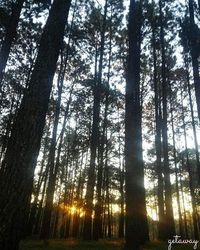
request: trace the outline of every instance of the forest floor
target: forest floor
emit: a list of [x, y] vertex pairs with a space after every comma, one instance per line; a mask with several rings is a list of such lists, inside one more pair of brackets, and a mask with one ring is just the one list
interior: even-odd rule
[[[20, 250], [122, 250], [123, 248], [123, 242], [118, 240], [101, 240], [97, 242], [91, 241], [93, 242], [84, 242], [76, 240], [71, 239], [69, 240], [51, 240], [45, 243], [43, 241], [35, 240], [27, 240], [22, 242], [21, 245]], [[153, 242], [151, 242], [144, 246], [143, 250], [168, 250], [168, 246], [167, 243]], [[171, 250], [190, 250], [194, 249], [194, 245], [174, 245], [176, 244], [172, 245]], [[196, 248], [200, 250], [200, 245]], [[132, 250], [134, 249], [129, 249]]]

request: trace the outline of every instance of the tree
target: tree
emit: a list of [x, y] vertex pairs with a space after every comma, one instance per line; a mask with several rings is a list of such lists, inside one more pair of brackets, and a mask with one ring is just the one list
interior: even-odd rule
[[0, 52], [0, 85], [1, 83], [6, 65], [9, 55], [11, 47], [11, 46], [16, 35], [16, 32], [20, 16], [21, 11], [25, 0], [18, 0], [13, 4], [12, 5], [12, 13], [10, 17], [8, 17], [8, 19], [6, 27], [6, 33]]
[[[195, 89], [195, 93], [197, 105], [198, 115], [200, 121], [200, 84], [199, 67], [198, 56], [199, 58], [198, 50], [198, 45], [197, 40], [198, 28], [195, 23], [194, 16], [194, 9], [193, 0], [189, 0], [189, 22], [188, 39], [190, 44], [192, 61], [193, 73], [194, 83]], [[199, 173], [199, 183], [200, 181], [200, 171]]]
[[158, 238], [162, 238], [163, 233], [164, 229], [164, 202], [163, 191], [164, 189], [162, 171], [163, 173], [161, 157], [162, 159], [162, 152], [161, 147], [162, 149], [161, 136], [161, 124], [162, 120], [161, 113], [161, 99], [160, 95], [161, 93], [158, 78], [159, 80], [158, 71], [158, 67], [157, 62], [158, 60], [156, 50], [156, 34], [158, 23], [158, 18], [156, 17], [155, 10], [155, 5], [151, 7], [153, 8], [150, 18], [151, 18], [152, 34], [152, 38], [153, 60], [153, 75], [154, 89], [155, 117], [155, 125], [156, 129], [155, 134], [155, 138], [156, 160], [156, 169], [158, 181], [158, 189], [157, 193], [158, 197], [158, 212], [159, 216], [158, 229]]
[[14, 122], [5, 157], [0, 170], [0, 184], [2, 192], [0, 198], [0, 243], [1, 249], [6, 250], [14, 249], [19, 249], [19, 242], [24, 222], [26, 219], [26, 215], [29, 205], [35, 166], [40, 147], [40, 143], [45, 122], [45, 118], [48, 107], [49, 98], [52, 86], [53, 77], [56, 69], [56, 65], [64, 34], [64, 30], [70, 6], [70, 0], [55, 0], [52, 5], [47, 22], [44, 28], [37, 57], [28, 88], [24, 95], [22, 102]]
[[169, 157], [168, 152], [168, 138], [167, 119], [168, 109], [167, 111], [167, 106], [168, 88], [169, 90], [167, 78], [166, 57], [166, 53], [164, 35], [164, 25], [163, 6], [162, 1], [159, 1], [159, 13], [160, 29], [160, 33], [161, 59], [162, 63], [161, 68], [161, 79], [162, 85], [161, 83], [162, 103], [162, 123], [161, 130], [162, 128], [163, 146], [163, 171], [164, 175], [165, 193], [165, 205], [166, 209], [165, 216], [165, 233], [163, 236], [164, 239], [168, 239], [174, 235], [175, 233], [175, 227], [173, 214], [172, 201], [172, 195], [170, 177]]
[[92, 117], [93, 122], [92, 126], [91, 143], [91, 148], [90, 146], [91, 152], [90, 165], [88, 174], [88, 178], [86, 194], [85, 218], [84, 225], [83, 235], [84, 239], [91, 239], [92, 237], [92, 221], [93, 201], [94, 189], [96, 176], [95, 173], [95, 169], [96, 153], [98, 145], [99, 139], [99, 130], [100, 112], [101, 92], [102, 78], [103, 64], [103, 60], [105, 41], [106, 21], [108, 4], [108, 0], [106, 0], [104, 8], [103, 22], [102, 27], [101, 33], [100, 50], [99, 66], [97, 75], [95, 76], [96, 80], [95, 82], [96, 86], [94, 88], [94, 94], [93, 115], [93, 119]]
[[135, 249], [139, 249], [141, 244], [148, 240], [148, 229], [146, 211], [144, 181], [144, 169], [142, 151], [142, 141], [141, 120], [140, 85], [140, 54], [142, 14], [141, 11], [141, 2], [135, 2], [135, 0], [131, 0], [129, 9], [128, 32], [129, 45], [128, 58], [128, 63], [126, 87], [126, 97], [125, 120], [125, 177], [126, 183], [125, 188], [126, 192], [125, 196], [126, 204], [126, 233], [125, 240], [126, 238], [125, 248], [126, 250]]

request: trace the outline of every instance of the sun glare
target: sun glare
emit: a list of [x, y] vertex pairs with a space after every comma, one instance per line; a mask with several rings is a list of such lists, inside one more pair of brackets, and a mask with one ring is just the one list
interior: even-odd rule
[[76, 211], [77, 210], [73, 205], [71, 208], [71, 214], [73, 215]]

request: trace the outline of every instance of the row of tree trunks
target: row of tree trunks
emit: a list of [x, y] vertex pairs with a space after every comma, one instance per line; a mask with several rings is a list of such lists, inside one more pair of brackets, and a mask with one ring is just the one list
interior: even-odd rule
[[[67, 64], [68, 63], [69, 47], [70, 44], [68, 44], [68, 48], [66, 53], [65, 58], [63, 58], [64, 56], [62, 51], [61, 58], [61, 63], [60, 70], [57, 81], [58, 96], [56, 102], [55, 113], [55, 117], [53, 129], [52, 134], [51, 143], [50, 147], [48, 160], [47, 167], [49, 169], [49, 173], [48, 184], [46, 192], [46, 202], [44, 210], [43, 220], [42, 225], [40, 237], [42, 239], [47, 239], [50, 237], [51, 221], [51, 214], [53, 207], [53, 200], [55, 189], [57, 173], [59, 168], [59, 164], [61, 149], [62, 144], [63, 134], [61, 134], [60, 143], [58, 149], [57, 158], [56, 156], [57, 134], [61, 105], [62, 95]], [[64, 123], [65, 125], [68, 116], [68, 112], [66, 113], [65, 114]], [[69, 111], [69, 105], [67, 105], [66, 111]], [[70, 92], [70, 96], [69, 101], [71, 98], [71, 94]], [[70, 38], [69, 41], [70, 43]]]
[[57, 150], [57, 156], [56, 153], [58, 126], [61, 109], [61, 103], [64, 84], [66, 73], [67, 66], [69, 58], [69, 53], [71, 42], [71, 31], [73, 26], [74, 20], [75, 11], [77, 6], [77, 0], [74, 6], [74, 9], [70, 28], [69, 33], [68, 43], [66, 47], [66, 52], [62, 47], [61, 59], [60, 70], [58, 76], [57, 82], [58, 96], [56, 101], [55, 114], [54, 124], [53, 128], [50, 148], [47, 166], [47, 169], [49, 169], [49, 173], [48, 184], [46, 192], [46, 198], [43, 216], [40, 235], [40, 239], [46, 239], [50, 238], [53, 234], [51, 231], [51, 220], [53, 208], [53, 201], [56, 183], [57, 174], [60, 164], [60, 158], [63, 141], [64, 133], [66, 125], [67, 119], [69, 116], [69, 107], [71, 103], [71, 99], [72, 93], [74, 86], [73, 82], [69, 94], [69, 99], [67, 103], [64, 115], [64, 119], [62, 129], [60, 134], [60, 138]]
[[[94, 225], [93, 228], [93, 238], [96, 240], [103, 237], [102, 225], [103, 201], [102, 196], [103, 176], [105, 146], [106, 142], [105, 134], [107, 130], [107, 126], [108, 120], [107, 120], [109, 104], [109, 100], [110, 82], [111, 61], [112, 51], [112, 28], [110, 24], [110, 32], [109, 37], [110, 35], [109, 42], [109, 53], [108, 66], [107, 81], [105, 89], [105, 105], [103, 122], [103, 126], [101, 135], [101, 139], [99, 143], [99, 158], [97, 180], [97, 202], [95, 205]], [[112, 16], [110, 21], [111, 23], [112, 18]]]

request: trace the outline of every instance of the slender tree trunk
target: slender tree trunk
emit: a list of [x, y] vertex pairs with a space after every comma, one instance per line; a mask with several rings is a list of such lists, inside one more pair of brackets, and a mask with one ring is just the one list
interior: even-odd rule
[[[102, 192], [102, 198], [104, 206], [103, 207], [103, 212], [102, 227], [103, 229], [102, 230], [103, 238], [106, 238], [107, 236], [107, 205], [108, 201], [107, 203], [106, 187], [106, 176], [107, 168], [106, 170], [107, 162], [107, 157], [106, 159], [107, 153], [107, 146], [106, 144], [105, 153], [105, 165], [103, 175]], [[105, 132], [106, 139], [104, 140], [107, 140], [107, 130], [106, 128], [106, 134]]]
[[180, 198], [179, 188], [178, 175], [177, 161], [176, 146], [175, 134], [174, 127], [174, 119], [172, 103], [172, 96], [171, 87], [170, 90], [170, 104], [171, 120], [172, 130], [173, 148], [173, 154], [175, 170], [175, 182], [177, 197], [178, 212], [179, 216], [179, 230], [180, 236], [183, 236], [184, 232], [183, 231], [183, 225], [181, 209]]
[[102, 200], [102, 188], [103, 170], [104, 151], [105, 137], [105, 132], [107, 124], [107, 120], [108, 104], [108, 93], [106, 96], [105, 110], [104, 115], [103, 129], [102, 134], [102, 138], [100, 148], [100, 161], [98, 166], [97, 183], [97, 202], [95, 206], [95, 213], [93, 231], [93, 237], [96, 241], [102, 234], [102, 205], [103, 207]]
[[159, 95], [160, 95], [160, 87], [158, 86], [157, 71], [157, 63], [156, 44], [156, 40], [155, 35], [156, 29], [155, 24], [155, 20], [153, 20], [152, 27], [152, 37], [153, 57], [154, 72], [153, 75], [154, 84], [155, 100], [155, 121], [156, 133], [155, 137], [156, 157], [156, 167], [158, 178], [158, 188], [157, 192], [158, 198], [158, 213], [159, 217], [158, 226], [158, 237], [159, 239], [163, 239], [164, 231], [164, 205], [163, 188], [164, 190], [163, 181], [163, 177], [162, 175], [163, 171], [161, 161], [162, 154], [161, 151], [161, 113], [160, 111], [161, 107], [161, 103]]
[[[109, 101], [109, 94], [110, 72], [111, 66], [112, 46], [112, 29], [110, 24], [110, 32], [109, 51], [108, 74], [106, 88], [105, 107], [103, 125], [102, 133], [102, 137], [100, 147], [100, 161], [98, 166], [97, 183], [97, 202], [95, 208], [95, 213], [93, 231], [93, 236], [96, 241], [100, 237], [102, 237], [102, 205], [103, 207], [102, 200], [102, 193], [103, 171], [104, 149], [105, 143], [105, 135], [107, 124], [107, 117]], [[111, 21], [112, 19], [112, 14], [111, 16]]]
[[19, 20], [22, 8], [25, 1], [26, 0], [17, 0], [16, 2], [12, 4], [12, 12], [10, 18], [9, 16], [9, 21], [7, 26], [6, 29], [6, 33], [0, 52], [0, 91], [1, 89], [1, 84], [3, 77], [3, 73], [4, 73], [7, 62], [9, 55], [12, 43], [13, 43], [15, 36], [16, 38], [16, 33]]
[[70, 6], [70, 0], [54, 0], [41, 39], [38, 54], [27, 91], [26, 91], [14, 123], [11, 132], [3, 165], [4, 171], [0, 171], [0, 187], [1, 191], [0, 200], [0, 246], [2, 250], [17, 250], [19, 247], [19, 242], [26, 218], [27, 210], [31, 195], [33, 180], [35, 166], [40, 147], [40, 143], [45, 123], [45, 117], [47, 112], [50, 93], [51, 92], [53, 77], [56, 69], [56, 65], [64, 34], [64, 30]]
[[40, 200], [36, 215], [35, 214], [34, 225], [33, 234], [39, 234], [41, 226], [42, 216], [44, 200], [46, 190], [48, 174], [48, 169], [46, 168], [44, 175], [44, 183], [42, 189], [41, 200]]
[[[69, 145], [68, 145], [65, 151], [63, 158], [66, 159], [64, 171], [64, 196], [63, 201], [65, 207], [68, 203], [68, 185], [67, 187], [68, 180], [68, 176], [69, 160], [70, 154]], [[69, 216], [67, 211], [67, 214], [65, 210], [63, 210], [63, 214], [62, 215], [63, 219], [62, 230], [60, 230], [61, 232], [60, 231], [61, 238], [65, 238], [69, 237], [69, 228], [68, 226], [70, 221], [69, 220]]]
[[164, 38], [163, 15], [162, 5], [162, 1], [160, 0], [159, 3], [160, 28], [160, 35], [161, 49], [162, 67], [161, 71], [162, 77], [162, 106], [163, 115], [162, 126], [163, 148], [163, 158], [164, 162], [163, 167], [164, 173], [165, 195], [165, 209], [166, 207], [165, 216], [165, 232], [164, 239], [168, 239], [172, 238], [175, 233], [175, 226], [173, 214], [172, 199], [172, 195], [170, 177], [169, 157], [168, 154], [168, 138], [167, 117], [167, 96], [168, 90], [166, 66], [165, 44]]
[[[77, 185], [76, 195], [75, 200], [77, 203], [77, 208], [79, 208], [81, 197], [80, 198], [81, 193], [82, 179], [82, 169], [84, 153], [82, 151], [81, 161], [82, 162], [78, 163], [81, 167], [79, 171], [80, 171], [79, 176], [78, 182]], [[76, 237], [76, 239], [79, 235], [80, 219], [80, 209], [76, 210], [74, 215], [73, 222], [73, 226], [72, 233], [73, 237]]]
[[180, 186], [182, 201], [183, 206], [184, 220], [185, 237], [188, 239], [189, 237], [188, 230], [187, 221], [186, 212], [185, 203], [185, 199], [183, 190], [182, 179], [180, 175]]
[[[78, 179], [77, 183], [77, 187], [75, 189], [75, 181], [74, 183], [74, 187], [75, 199], [74, 197], [73, 201], [76, 202], [76, 209], [73, 218], [72, 236], [76, 238], [77, 238], [79, 234], [80, 216], [79, 202], [80, 200], [80, 190], [81, 182], [82, 168], [80, 168], [79, 171], [78, 175], [76, 174], [74, 178], [74, 180]], [[78, 166], [82, 166], [83, 164], [83, 152], [81, 158], [80, 163], [77, 156], [77, 161], [76, 166], [77, 164], [77, 169], [78, 171]], [[75, 191], [76, 189], [76, 193]]]
[[123, 238], [124, 236], [124, 220], [125, 216], [124, 211], [124, 165], [121, 171], [120, 169], [120, 195], [121, 193], [120, 202], [120, 207], [119, 224], [119, 230], [118, 234], [119, 238]]
[[58, 232], [59, 232], [58, 227], [58, 223], [60, 212], [61, 195], [61, 184], [59, 187], [58, 197], [59, 196], [56, 208], [55, 209], [55, 217], [52, 232], [53, 230], [52, 236], [53, 234], [53, 238], [57, 238], [59, 237]]
[[[123, 159], [121, 159], [121, 139], [120, 141], [121, 133], [119, 129], [118, 139], [118, 143], [119, 147], [118, 146], [119, 164], [120, 178], [119, 182], [120, 187], [119, 192], [120, 190], [120, 207], [119, 224], [118, 237], [120, 238], [124, 238], [124, 233], [125, 217], [124, 200], [124, 191], [125, 173], [125, 167], [124, 156], [123, 154]], [[120, 125], [120, 120], [119, 109], [118, 110], [118, 122]]]
[[90, 240], [92, 237], [92, 219], [93, 201], [94, 189], [96, 176], [95, 172], [95, 168], [96, 152], [98, 144], [99, 136], [100, 107], [101, 91], [102, 74], [103, 66], [103, 61], [104, 47], [105, 39], [106, 21], [107, 13], [108, 1], [106, 0], [104, 8], [104, 12], [103, 25], [101, 33], [101, 40], [100, 53], [99, 66], [97, 80], [97, 85], [95, 86], [94, 93], [93, 117], [92, 133], [91, 138], [91, 143], [90, 147], [91, 151], [90, 163], [86, 193], [86, 198], [85, 196], [86, 201], [85, 210], [85, 216], [83, 234], [83, 238], [86, 240]]
[[38, 180], [34, 196], [34, 200], [32, 204], [29, 217], [26, 231], [26, 235], [32, 235], [36, 217], [36, 213], [38, 209], [38, 201], [41, 188], [43, 182], [45, 178], [46, 171], [42, 171], [44, 170], [46, 156], [48, 148], [48, 133], [50, 126], [50, 121], [49, 121], [47, 134], [44, 140], [43, 158], [42, 159], [41, 163], [41, 167], [39, 175], [39, 180]]
[[47, 183], [49, 174], [49, 169], [48, 165], [47, 165], [43, 174], [43, 176], [44, 176], [42, 181], [43, 181], [42, 189], [41, 194], [41, 198], [39, 204], [39, 208], [38, 206], [36, 217], [35, 215], [35, 220], [33, 234], [39, 234], [41, 227], [42, 220], [43, 214], [43, 207], [45, 203], [44, 200], [47, 187]]
[[[107, 208], [107, 230], [108, 228], [107, 234], [108, 232], [107, 237], [110, 238], [112, 237], [112, 227], [111, 223], [112, 217], [111, 210], [110, 193], [110, 173], [108, 163], [108, 145], [106, 145], [105, 156], [105, 193], [106, 191], [105, 198], [105, 204]], [[105, 135], [106, 137], [106, 142], [107, 140], [107, 127], [106, 129]]]
[[193, 105], [192, 98], [190, 82], [189, 71], [188, 72], [189, 68], [188, 63], [186, 57], [185, 58], [186, 74], [187, 86], [189, 97], [189, 103], [191, 112], [192, 124], [193, 133], [194, 139], [195, 153], [196, 157], [196, 161], [197, 173], [199, 177], [198, 181], [200, 181], [200, 163], [199, 154], [198, 143], [196, 129], [194, 115]]
[[[63, 144], [64, 136], [67, 122], [67, 118], [69, 118], [69, 110], [72, 99], [72, 95], [74, 87], [74, 83], [73, 82], [70, 90], [69, 97], [65, 110], [64, 115], [64, 119], [60, 135], [59, 134], [60, 140], [58, 146], [56, 160], [55, 164], [55, 168], [58, 169], [60, 165], [60, 160], [61, 152]], [[69, 161], [69, 148], [67, 148], [67, 153], [65, 153], [63, 158], [66, 159], [66, 165], [65, 174], [62, 174], [66, 177], [63, 179], [65, 179], [64, 183], [65, 187], [64, 204], [65, 205], [66, 205], [67, 187], [66, 188], [67, 182], [68, 165]], [[63, 223], [60, 232], [60, 237], [64, 239], [65, 231], [66, 220], [65, 215], [63, 210]]]
[[13, 119], [13, 118], [14, 101], [15, 101], [14, 95], [13, 95], [11, 103], [10, 111], [9, 114], [8, 119], [5, 130], [5, 134], [3, 136], [1, 148], [0, 155], [0, 162], [2, 161], [4, 153], [5, 153], [7, 146], [7, 142], [8, 144], [9, 137], [11, 130]]
[[185, 142], [186, 160], [186, 167], [188, 172], [189, 178], [189, 185], [191, 198], [192, 206], [192, 210], [193, 224], [193, 228], [195, 239], [197, 239], [199, 238], [198, 231], [198, 222], [196, 210], [195, 192], [194, 191], [194, 184], [192, 172], [191, 166], [189, 158], [188, 148], [187, 143], [186, 126], [185, 121], [185, 117], [183, 105], [183, 100], [182, 91], [181, 89], [181, 93], [182, 111], [182, 118], [183, 124], [184, 138]]
[[148, 239], [148, 231], [145, 196], [144, 181], [144, 168], [142, 152], [142, 142], [141, 119], [140, 87], [140, 54], [141, 32], [141, 9], [140, 2], [135, 2], [135, 0], [131, 0], [129, 10], [129, 22], [128, 29], [129, 47], [128, 70], [128, 74], [126, 84], [126, 98], [125, 121], [125, 164], [126, 174], [125, 172], [126, 188], [126, 237], [125, 249], [129, 250], [132, 249], [138, 250], [142, 244]]
[[[191, 44], [191, 52], [192, 62], [193, 74], [195, 90], [196, 99], [198, 115], [200, 121], [200, 80], [199, 71], [198, 52], [197, 35], [197, 31], [195, 25], [194, 15], [194, 11], [193, 0], [189, 0], [189, 14], [190, 24], [190, 28], [188, 36], [190, 40]], [[199, 182], [200, 180], [200, 171], [199, 173]]]
[[99, 132], [99, 123], [100, 103], [100, 88], [99, 83], [98, 81], [97, 85], [94, 90], [94, 95], [93, 114], [93, 118], [92, 133], [91, 137], [90, 154], [90, 165], [89, 169], [86, 196], [85, 214], [83, 230], [83, 238], [86, 240], [90, 240], [92, 237], [92, 220], [93, 200], [95, 181], [96, 177], [95, 170], [96, 152], [98, 144]]

